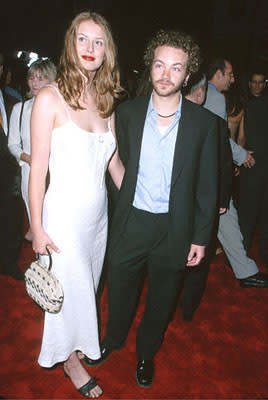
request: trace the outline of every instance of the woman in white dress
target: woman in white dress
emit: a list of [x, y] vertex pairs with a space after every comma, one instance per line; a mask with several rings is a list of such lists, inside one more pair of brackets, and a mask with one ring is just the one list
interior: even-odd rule
[[[79, 360], [85, 355], [94, 359], [100, 358], [100, 352], [95, 295], [101, 273], [106, 245], [107, 233], [107, 196], [105, 182], [105, 173], [107, 167], [116, 186], [120, 188], [124, 170], [116, 148], [113, 111], [114, 99], [122, 91], [119, 80], [119, 74], [115, 57], [115, 46], [107, 22], [99, 14], [87, 12], [78, 15], [73, 21], [66, 34], [56, 82], [41, 90], [36, 99], [33, 107], [31, 125], [31, 166], [29, 190], [34, 252], [42, 254], [42, 263], [48, 263], [46, 247], [52, 252], [53, 265], [52, 270], [64, 288], [64, 301], [61, 311], [57, 314], [50, 314], [46, 312], [41, 350], [38, 361], [42, 367], [51, 367], [57, 363], [64, 362], [64, 372], [70, 378], [77, 390], [85, 396], [97, 398], [103, 393], [95, 378], [91, 378]], [[45, 178], [49, 166], [50, 184], [45, 195]]]
[[[28, 95], [30, 99], [24, 102], [17, 103], [13, 108], [10, 119], [8, 143], [9, 150], [16, 158], [21, 168], [21, 189], [23, 200], [24, 200], [28, 216], [30, 223], [30, 215], [28, 193], [28, 187], [31, 161], [30, 138], [30, 122], [33, 103], [35, 97], [38, 93], [40, 89], [50, 82], [54, 81], [56, 77], [56, 68], [52, 61], [48, 60], [37, 60], [36, 62], [32, 63], [27, 73], [27, 81], [30, 91]], [[31, 241], [32, 239], [32, 234], [30, 228], [25, 235], [25, 239]]]

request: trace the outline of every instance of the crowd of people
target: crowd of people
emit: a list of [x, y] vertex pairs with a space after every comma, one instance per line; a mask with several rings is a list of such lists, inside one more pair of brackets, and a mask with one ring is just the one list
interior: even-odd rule
[[[268, 98], [265, 92], [265, 74], [257, 69], [249, 75], [248, 94], [244, 95], [234, 76], [231, 60], [221, 57], [211, 59], [205, 71], [201, 67], [200, 48], [190, 35], [177, 31], [160, 30], [148, 43], [144, 55], [145, 68], [139, 83], [136, 97], [123, 101], [126, 92], [121, 85], [115, 45], [108, 22], [99, 13], [83, 12], [76, 16], [67, 30], [58, 68], [49, 60], [38, 60], [31, 65], [25, 78], [29, 89], [26, 97], [18, 85], [10, 86], [12, 72], [7, 68], [0, 98], [0, 183], [2, 188], [0, 213], [1, 273], [22, 281], [23, 275], [18, 266], [24, 209], [28, 212], [29, 228], [23, 239], [30, 241], [42, 264], [48, 265], [48, 250], [52, 255], [53, 262], [52, 271], [63, 286], [65, 303], [58, 314], [45, 313], [43, 336], [38, 363], [46, 369], [62, 363], [64, 373], [83, 396], [97, 398], [102, 395], [102, 388], [88, 372], [84, 365], [93, 367], [104, 362], [112, 352], [124, 346], [135, 311], [144, 268], [148, 275], [148, 289], [145, 311], [138, 329], [136, 347], [138, 361], [135, 376], [137, 384], [146, 389], [154, 382], [154, 357], [161, 345], [169, 322], [173, 314], [179, 290], [183, 287], [181, 306], [184, 320], [190, 322], [202, 299], [211, 262], [219, 242], [241, 288], [268, 288], [268, 274], [261, 272], [249, 254], [256, 225], [260, 225], [260, 255], [268, 268], [268, 178], [267, 133]], [[105, 257], [107, 266], [109, 316], [104, 341], [99, 342], [96, 296]], [[239, 175], [239, 186], [235, 203], [232, 194], [234, 174]], [[4, 57], [0, 53], [0, 75], [4, 70]]]

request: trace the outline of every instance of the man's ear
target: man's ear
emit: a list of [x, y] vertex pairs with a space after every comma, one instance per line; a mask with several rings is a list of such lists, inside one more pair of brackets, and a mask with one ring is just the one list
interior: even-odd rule
[[218, 78], [218, 80], [221, 79], [223, 76], [223, 74], [221, 70], [219, 69], [218, 69], [215, 74], [217, 80]]

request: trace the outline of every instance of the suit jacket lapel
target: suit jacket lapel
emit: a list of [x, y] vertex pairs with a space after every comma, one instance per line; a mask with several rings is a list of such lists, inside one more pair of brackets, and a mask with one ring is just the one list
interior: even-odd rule
[[131, 142], [131, 147], [133, 151], [132, 156], [133, 154], [133, 161], [135, 164], [135, 168], [136, 174], [138, 171], [139, 161], [142, 141], [143, 133], [144, 126], [148, 107], [148, 104], [150, 99], [149, 95], [145, 97], [141, 97], [140, 101], [137, 105], [137, 106], [136, 110], [133, 110], [133, 114], [136, 118], [132, 118], [130, 130], [130, 132], [134, 132], [132, 133], [130, 138]]
[[192, 136], [190, 132], [189, 125], [191, 121], [190, 109], [188, 106], [187, 101], [183, 97], [182, 102], [182, 106], [181, 115], [175, 147], [171, 183], [171, 187], [174, 185], [180, 174], [187, 156], [187, 152], [191, 147]]

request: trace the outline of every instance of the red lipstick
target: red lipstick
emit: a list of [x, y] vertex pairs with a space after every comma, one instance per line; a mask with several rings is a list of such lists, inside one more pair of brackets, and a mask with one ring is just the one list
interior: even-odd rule
[[95, 59], [95, 57], [83, 55], [82, 58], [87, 61], [94, 61]]

